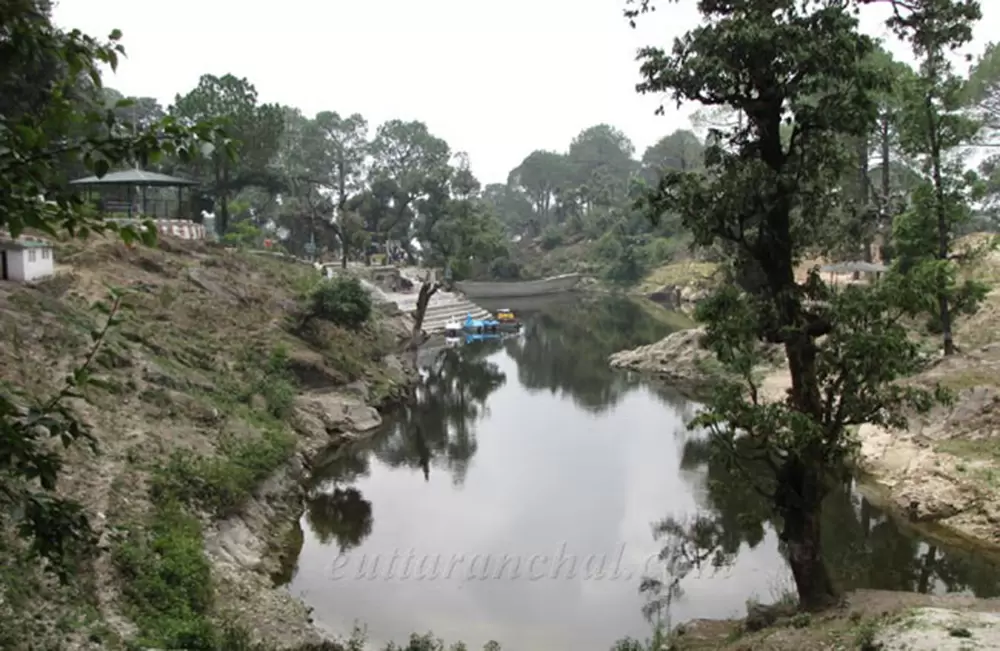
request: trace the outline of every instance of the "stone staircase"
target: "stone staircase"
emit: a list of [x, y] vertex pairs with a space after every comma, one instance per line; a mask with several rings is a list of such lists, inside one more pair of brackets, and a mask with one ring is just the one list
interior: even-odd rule
[[[443, 333], [447, 324], [453, 322], [462, 323], [470, 313], [473, 319], [494, 318], [490, 312], [472, 302], [462, 294], [440, 290], [431, 297], [426, 311], [422, 329], [429, 335]], [[391, 298], [404, 312], [413, 312], [416, 308], [418, 293], [416, 288], [413, 292], [404, 294], [393, 294]], [[412, 281], [418, 289], [422, 279], [407, 269], [402, 274]]]
[[[470, 313], [473, 319], [493, 318], [491, 314], [486, 310], [476, 305], [461, 295], [449, 292], [439, 291], [431, 297], [427, 308], [422, 326], [423, 330], [430, 335], [442, 333], [449, 322], [463, 322]], [[401, 310], [411, 312], [416, 309], [417, 297], [417, 291], [412, 294], [400, 295], [395, 295], [395, 301]]]

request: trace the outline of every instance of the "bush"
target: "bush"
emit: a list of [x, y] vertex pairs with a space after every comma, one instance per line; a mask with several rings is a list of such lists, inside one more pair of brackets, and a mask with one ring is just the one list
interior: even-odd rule
[[290, 458], [295, 448], [295, 439], [285, 430], [267, 429], [258, 438], [249, 440], [230, 439], [221, 441], [218, 457], [205, 457], [186, 451], [175, 452], [166, 464], [157, 471], [153, 485], [153, 497], [158, 500], [177, 500], [185, 504], [203, 508], [221, 517], [231, 514], [243, 504], [257, 487]]
[[646, 243], [642, 246], [642, 256], [646, 263], [651, 266], [656, 266], [670, 262], [676, 258], [678, 254], [682, 252], [684, 247], [683, 243], [676, 239], [670, 238], [655, 237], [650, 241]]
[[309, 316], [329, 321], [340, 326], [357, 329], [370, 318], [373, 308], [371, 296], [356, 277], [340, 276], [322, 282], [311, 292]]
[[114, 552], [114, 561], [124, 580], [124, 594], [129, 614], [138, 626], [140, 645], [164, 648], [182, 648], [194, 651], [214, 651], [217, 645], [217, 634], [209, 618], [213, 594], [210, 565], [204, 555], [202, 532], [198, 519], [185, 513], [177, 503], [168, 501], [156, 506], [149, 530], [133, 530]]
[[561, 233], [553, 227], [548, 227], [542, 235], [541, 240], [541, 246], [543, 250], [551, 250], [562, 244], [564, 238], [562, 233]]
[[495, 258], [491, 263], [489, 269], [489, 274], [491, 278], [506, 280], [515, 280], [521, 278], [521, 268], [519, 264], [507, 257]]

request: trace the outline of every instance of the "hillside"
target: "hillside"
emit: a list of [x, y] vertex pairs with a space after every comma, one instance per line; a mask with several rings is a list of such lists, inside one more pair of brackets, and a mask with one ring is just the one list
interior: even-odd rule
[[107, 285], [125, 288], [125, 308], [96, 359], [100, 383], [72, 406], [98, 439], [96, 454], [80, 443], [69, 448], [58, 490], [83, 502], [100, 539], [100, 555], [81, 564], [74, 584], [66, 588], [39, 572], [7, 525], [0, 536], [0, 648], [122, 648], [129, 639], [153, 648], [219, 648], [220, 633], [227, 625], [287, 646], [317, 640], [305, 607], [282, 590], [274, 590], [268, 577], [280, 567], [282, 542], [300, 514], [297, 478], [307, 457], [337, 438], [378, 425], [377, 408], [405, 395], [411, 375], [407, 361], [395, 354], [412, 324], [390, 306], [381, 306], [358, 331], [315, 319], [302, 326], [303, 297], [321, 278], [306, 265], [167, 239], [154, 248], [127, 248], [117, 241], [93, 240], [64, 246], [57, 252], [58, 275], [32, 288], [0, 282], [0, 379], [34, 396], [47, 397], [58, 392], [63, 376], [82, 360], [91, 346], [90, 333], [105, 320], [90, 304], [107, 298]]

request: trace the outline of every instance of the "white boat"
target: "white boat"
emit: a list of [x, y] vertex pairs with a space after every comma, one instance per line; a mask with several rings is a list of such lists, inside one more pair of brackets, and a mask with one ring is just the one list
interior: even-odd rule
[[464, 336], [464, 329], [462, 324], [455, 322], [450, 322], [445, 325], [444, 331], [446, 342], [451, 343], [456, 342]]
[[480, 299], [537, 296], [560, 293], [571, 290], [579, 283], [581, 275], [574, 273], [536, 280], [524, 281], [494, 282], [464, 281], [455, 283], [455, 288], [470, 299]]

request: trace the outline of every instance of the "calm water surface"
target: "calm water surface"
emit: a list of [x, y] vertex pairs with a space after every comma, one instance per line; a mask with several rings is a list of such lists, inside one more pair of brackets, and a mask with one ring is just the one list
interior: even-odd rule
[[[638, 588], [643, 575], [663, 575], [657, 555], [667, 541], [654, 539], [653, 525], [667, 517], [683, 518], [706, 512], [714, 518], [714, 537], [735, 560], [727, 570], [694, 572], [683, 581], [683, 596], [670, 607], [670, 621], [739, 615], [750, 597], [768, 601], [791, 585], [767, 511], [750, 490], [730, 477], [682, 425], [696, 406], [668, 391], [650, 387], [606, 368], [609, 353], [656, 340], [671, 328], [627, 299], [605, 299], [555, 303], [521, 315], [527, 325], [520, 339], [473, 344], [431, 355], [419, 403], [391, 422], [370, 442], [321, 456], [303, 527], [302, 548], [289, 587], [314, 607], [317, 621], [344, 634], [357, 622], [366, 624], [372, 642], [403, 641], [413, 632], [431, 631], [449, 641], [463, 640], [473, 649], [492, 638], [517, 651], [565, 649], [605, 651], [621, 636], [648, 637], [650, 629]], [[828, 560], [843, 586], [1000, 595], [998, 568], [963, 553], [930, 546], [899, 527], [847, 489], [831, 497], [825, 512]]]

